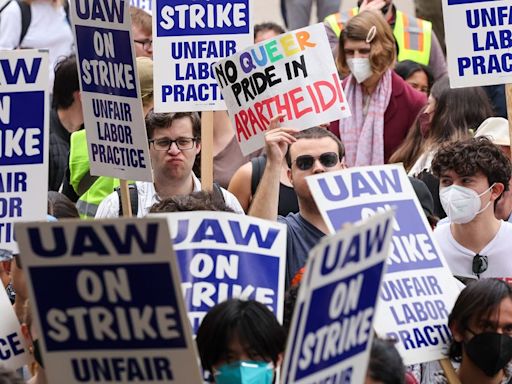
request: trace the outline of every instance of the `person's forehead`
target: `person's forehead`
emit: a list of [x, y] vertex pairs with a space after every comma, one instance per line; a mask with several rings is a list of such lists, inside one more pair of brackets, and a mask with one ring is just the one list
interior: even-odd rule
[[451, 169], [447, 170], [445, 170], [441, 172], [441, 177], [449, 177], [453, 179], [466, 178], [464, 177], [480, 178], [487, 179], [485, 175], [480, 171], [479, 170], [475, 173], [470, 175], [458, 174], [455, 170]]
[[193, 130], [192, 123], [189, 117], [184, 117], [173, 120], [171, 125], [164, 128], [155, 129], [154, 133], [154, 137], [162, 137], [162, 136], [174, 138], [181, 137], [193, 137]]
[[472, 319], [479, 323], [487, 321], [502, 326], [508, 324], [512, 324], [512, 299], [508, 297], [502, 300], [495, 310], [490, 311], [489, 313], [485, 313], [481, 315], [479, 319]]
[[363, 40], [358, 40], [348, 39], [344, 41], [344, 48], [347, 49], [370, 49], [370, 44]]
[[271, 29], [266, 29], [268, 30], [262, 30], [257, 33], [255, 37], [255, 44], [266, 40], [274, 37], [278, 36], [278, 33]]
[[334, 152], [338, 153], [338, 145], [332, 138], [328, 137], [322, 137], [324, 138], [304, 139], [300, 139], [291, 145], [290, 150], [290, 154], [292, 161], [298, 156], [307, 155], [318, 156], [326, 152]]
[[132, 26], [131, 27], [133, 36], [131, 37], [138, 40], [142, 38], [151, 38], [151, 32], [149, 31], [145, 31], [138, 25], [132, 24]]

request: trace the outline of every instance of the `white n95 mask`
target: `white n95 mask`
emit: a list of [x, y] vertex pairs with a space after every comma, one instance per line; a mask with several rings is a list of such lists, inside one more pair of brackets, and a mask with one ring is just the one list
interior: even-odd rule
[[369, 58], [347, 58], [347, 64], [352, 74], [356, 80], [359, 84], [363, 82], [372, 76], [373, 72], [371, 66]]
[[441, 188], [439, 194], [442, 206], [451, 222], [459, 224], [464, 224], [469, 222], [474, 219], [476, 215], [487, 209], [491, 202], [490, 200], [485, 207], [481, 209], [481, 204], [480, 197], [489, 191], [490, 191], [494, 184], [480, 194], [469, 188], [453, 185], [443, 188]]

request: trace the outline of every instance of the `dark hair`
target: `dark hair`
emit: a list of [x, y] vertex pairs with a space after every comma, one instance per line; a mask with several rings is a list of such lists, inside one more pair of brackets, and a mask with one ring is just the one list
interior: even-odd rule
[[64, 58], [55, 65], [55, 76], [53, 86], [52, 107], [56, 109], [66, 109], [70, 107], [74, 100], [73, 93], [80, 90], [79, 85], [79, 77], [76, 58], [75, 54]]
[[11, 371], [4, 367], [0, 366], [0, 384], [21, 384], [25, 383], [16, 373], [16, 372]]
[[75, 205], [68, 197], [61, 193], [54, 191], [48, 191], [48, 201], [51, 208], [48, 213], [57, 218], [57, 219], [68, 218], [79, 218], [79, 214], [77, 209]]
[[[297, 140], [304, 139], [320, 139], [326, 137], [331, 138], [338, 146], [338, 153], [340, 161], [345, 155], [345, 149], [343, 144], [339, 138], [327, 129], [319, 127], [313, 127], [308, 129], [301, 131], [294, 135]], [[291, 160], [290, 149], [293, 144], [290, 144], [288, 148], [286, 155], [286, 161], [289, 167], [291, 167]]]
[[200, 142], [201, 132], [201, 121], [198, 113], [194, 112], [161, 113], [155, 113], [152, 109], [147, 115], [145, 119], [146, 128], [148, 140], [149, 139], [153, 138], [154, 132], [157, 129], [163, 129], [171, 126], [174, 121], [180, 119], [185, 118], [189, 118], [192, 124], [193, 136], [197, 138]]
[[465, 88], [447, 88], [439, 97], [436, 101], [436, 105], [427, 137], [427, 141], [431, 144], [437, 145], [445, 142], [448, 140], [458, 140], [468, 138], [470, 134], [469, 130], [476, 130], [484, 120], [494, 115], [492, 108], [487, 95], [481, 87], [467, 87]]
[[286, 337], [285, 332], [271, 311], [264, 305], [253, 300], [244, 301], [239, 299], [231, 299], [213, 307], [204, 318], [198, 330], [196, 340], [203, 369], [211, 372], [214, 365], [225, 359], [230, 342], [237, 336], [241, 345], [248, 348], [263, 358], [271, 361], [276, 364], [280, 355], [284, 350]]
[[372, 344], [367, 372], [367, 376], [376, 381], [388, 384], [405, 384], [405, 367], [403, 364], [402, 358], [394, 346], [395, 342], [390, 340], [385, 340], [375, 337]]
[[428, 66], [415, 62], [411, 60], [405, 60], [397, 63], [394, 69], [397, 74], [403, 79], [406, 80], [413, 75], [418, 72], [424, 72], [427, 78], [428, 86], [428, 90], [430, 91], [434, 82], [434, 77], [432, 71]]
[[219, 196], [220, 191], [212, 190], [214, 191], [199, 191], [186, 195], [177, 195], [163, 200], [153, 205], [150, 210], [151, 213], [166, 212], [199, 211], [215, 211], [234, 212], [234, 210], [228, 206], [226, 204], [222, 196]]
[[512, 171], [512, 167], [509, 159], [503, 153], [498, 146], [494, 145], [487, 137], [479, 137], [457, 142], [447, 143], [441, 146], [432, 160], [431, 168], [433, 173], [436, 177], [440, 177], [445, 172], [451, 170], [462, 176], [469, 176], [474, 175], [478, 172], [482, 172], [487, 178], [489, 185], [496, 183], [501, 183], [507, 191]]
[[268, 31], [272, 31], [276, 33], [277, 35], [282, 34], [286, 32], [284, 28], [278, 24], [273, 22], [263, 22], [265, 23], [256, 24], [254, 27], [254, 39], [256, 39], [258, 33]]
[[300, 287], [300, 282], [299, 284], [293, 285], [286, 291], [284, 303], [283, 326], [288, 335], [291, 326], [295, 305]]
[[[460, 333], [468, 329], [469, 325], [473, 320], [477, 320], [484, 317], [488, 317], [499, 309], [500, 304], [504, 299], [508, 298], [512, 299], [512, 287], [504, 281], [492, 278], [487, 278], [470, 282], [460, 293], [448, 318], [448, 324], [451, 329], [454, 325]], [[450, 359], [460, 362], [462, 359], [462, 343], [452, 339], [448, 354]]]

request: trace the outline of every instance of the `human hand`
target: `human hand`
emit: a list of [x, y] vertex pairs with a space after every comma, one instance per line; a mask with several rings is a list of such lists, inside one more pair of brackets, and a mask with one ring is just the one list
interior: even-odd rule
[[293, 135], [298, 132], [295, 128], [278, 127], [279, 121], [285, 115], [277, 115], [270, 120], [270, 123], [265, 134], [265, 149], [267, 156], [267, 162], [270, 164], [275, 164], [280, 166], [286, 154], [289, 145], [296, 141], [296, 139]]

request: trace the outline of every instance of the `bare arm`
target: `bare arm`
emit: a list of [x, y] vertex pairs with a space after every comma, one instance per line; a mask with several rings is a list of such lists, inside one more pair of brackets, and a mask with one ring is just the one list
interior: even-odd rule
[[240, 167], [235, 173], [232, 177], [228, 187], [228, 191], [230, 192], [239, 200], [240, 204], [247, 214], [251, 201], [252, 195], [251, 189], [252, 169], [252, 163], [248, 162]]
[[267, 155], [267, 160], [264, 172], [250, 207], [249, 215], [269, 220], [277, 220], [281, 166], [287, 150], [288, 146], [296, 140], [293, 134], [297, 131], [292, 128], [277, 128], [271, 129], [277, 125], [279, 115], [271, 121], [269, 129], [265, 135], [265, 147]]

